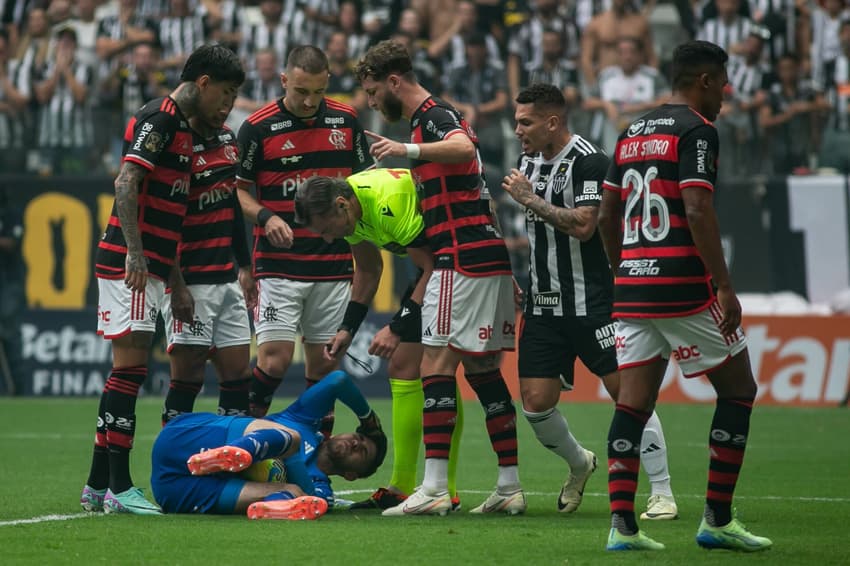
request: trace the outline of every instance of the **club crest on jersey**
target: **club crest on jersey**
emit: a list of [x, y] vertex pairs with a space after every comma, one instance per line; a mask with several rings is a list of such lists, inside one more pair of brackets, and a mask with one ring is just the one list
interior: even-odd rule
[[629, 137], [633, 137], [639, 135], [642, 131], [645, 125], [645, 120], [641, 119], [631, 124], [628, 130], [627, 135]]
[[223, 152], [225, 158], [231, 163], [236, 163], [238, 160], [235, 147], [231, 145], [226, 145]]
[[328, 140], [336, 149], [341, 150], [346, 150], [346, 136], [345, 132], [337, 129], [333, 129], [329, 135]]

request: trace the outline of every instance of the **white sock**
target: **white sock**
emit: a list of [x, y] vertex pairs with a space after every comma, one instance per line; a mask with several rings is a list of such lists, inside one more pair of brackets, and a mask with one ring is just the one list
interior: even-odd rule
[[422, 489], [429, 495], [435, 495], [447, 492], [448, 486], [448, 459], [436, 458], [426, 458], [424, 477], [422, 485]]
[[640, 458], [651, 485], [651, 494], [672, 496], [666, 444], [661, 423], [656, 412], [653, 412], [646, 424], [642, 436]]
[[527, 411], [523, 408], [523, 413], [534, 431], [537, 438], [541, 444], [566, 461], [571, 469], [583, 469], [587, 464], [584, 450], [570, 432], [567, 421], [560, 412], [553, 408], [548, 411], [539, 413]]
[[514, 465], [509, 466], [499, 466], [498, 470], [497, 491], [503, 494], [515, 493], [521, 489], [521, 487], [518, 475], [518, 466]]

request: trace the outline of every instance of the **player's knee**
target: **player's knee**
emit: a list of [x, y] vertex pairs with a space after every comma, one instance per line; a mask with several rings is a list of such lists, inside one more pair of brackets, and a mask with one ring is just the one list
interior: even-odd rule
[[555, 385], [555, 391], [553, 392], [551, 387], [522, 387], [521, 393], [522, 397], [523, 408], [525, 412], [534, 413], [546, 412], [556, 406], [559, 398], [559, 389], [557, 380], [552, 380]]
[[390, 359], [388, 365], [388, 372], [389, 376], [395, 379], [416, 379], [419, 375], [419, 359], [412, 359], [407, 356], [399, 356], [394, 354]]

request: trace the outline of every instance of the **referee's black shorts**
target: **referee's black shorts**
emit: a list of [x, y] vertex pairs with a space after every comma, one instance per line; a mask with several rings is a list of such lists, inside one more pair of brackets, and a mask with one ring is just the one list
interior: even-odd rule
[[561, 380], [565, 389], [572, 389], [573, 385], [575, 360], [579, 358], [589, 370], [600, 378], [617, 370], [616, 354], [614, 345], [615, 333], [614, 323], [610, 316], [593, 316], [571, 317], [537, 316], [525, 313], [520, 328], [518, 359], [518, 374], [520, 378], [529, 377], [549, 377]]

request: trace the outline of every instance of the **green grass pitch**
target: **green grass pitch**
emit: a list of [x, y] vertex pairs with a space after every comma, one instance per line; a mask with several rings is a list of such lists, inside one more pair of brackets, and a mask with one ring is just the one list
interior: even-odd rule
[[[467, 402], [459, 482], [463, 511], [446, 517], [385, 518], [371, 512], [334, 512], [314, 522], [250, 521], [244, 517], [184, 516], [151, 517], [84, 515], [77, 501], [89, 468], [96, 399], [0, 399], [0, 449], [0, 564], [344, 564], [348, 566], [388, 564], [505, 564], [546, 565], [619, 563], [688, 564], [743, 563], [817, 565], [850, 563], [844, 540], [850, 515], [850, 410], [755, 407], [747, 455], [735, 503], [739, 518], [756, 533], [774, 539], [774, 549], [757, 555], [733, 555], [724, 551], [706, 551], [695, 546], [694, 537], [703, 506], [707, 464], [706, 438], [713, 405], [661, 405], [659, 409], [668, 444], [671, 471], [681, 519], [667, 523], [641, 522], [647, 534], [667, 545], [667, 550], [656, 553], [607, 553], [604, 549], [609, 523], [605, 466], [605, 440], [613, 407], [603, 404], [561, 405], [577, 438], [600, 457], [601, 467], [589, 481], [583, 505], [573, 516], [559, 515], [554, 502], [566, 473], [565, 465], [536, 442], [525, 420], [519, 417], [520, 473], [530, 506], [525, 516], [471, 516], [467, 511], [481, 502], [495, 484], [496, 466], [485, 432], [481, 408]], [[149, 487], [150, 448], [159, 427], [160, 399], [143, 398], [139, 401], [137, 438], [132, 460], [135, 483]], [[391, 456], [374, 478], [350, 483], [336, 477], [333, 484], [341, 497], [358, 500], [389, 479]], [[356, 420], [342, 407], [337, 407], [337, 431], [353, 430]], [[638, 512], [644, 510], [649, 484], [642, 474], [636, 503]], [[390, 402], [377, 400], [375, 406], [390, 431]], [[198, 410], [212, 410], [214, 401], [202, 398]]]

